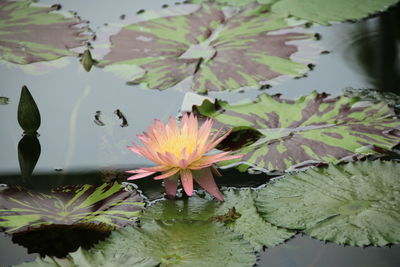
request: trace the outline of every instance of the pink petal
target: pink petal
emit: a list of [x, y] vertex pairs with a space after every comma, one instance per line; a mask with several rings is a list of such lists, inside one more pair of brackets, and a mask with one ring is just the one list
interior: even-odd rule
[[127, 180], [133, 180], [143, 178], [151, 175], [155, 173], [156, 172], [148, 172], [146, 173], [141, 173], [128, 177]]
[[166, 126], [167, 131], [172, 135], [170, 136], [177, 136], [179, 133], [179, 128], [175, 119], [171, 116], [169, 117], [169, 121], [167, 125]]
[[175, 197], [178, 185], [178, 180], [176, 176], [171, 177], [166, 179], [164, 179], [164, 185], [166, 193], [166, 195], [173, 198], [174, 197]]
[[218, 171], [217, 167], [216, 169], [213, 165], [210, 167], [212, 172], [213, 173], [218, 176], [222, 176], [222, 174]]
[[184, 159], [180, 159], [182, 160], [179, 160], [179, 167], [182, 169], [186, 169], [189, 164], [190, 163], [186, 160]]
[[170, 169], [171, 169], [171, 167], [163, 165], [159, 165], [155, 166], [146, 168], [141, 168], [142, 170], [150, 172], [161, 172], [166, 171]]
[[230, 130], [222, 136], [216, 140], [215, 139], [216, 136], [218, 136], [221, 129], [214, 135], [214, 136], [212, 140], [210, 142], [207, 147], [207, 151], [210, 150], [215, 147], [230, 134], [232, 130]]
[[189, 196], [191, 196], [193, 192], [193, 178], [192, 173], [191, 171], [187, 169], [182, 169], [184, 170], [180, 170], [181, 179], [182, 183], [185, 193]]
[[167, 178], [175, 174], [179, 171], [179, 168], [175, 168], [171, 170], [165, 173], [164, 173], [161, 175], [154, 177], [155, 180], [158, 180]]
[[210, 168], [204, 168], [206, 169], [199, 170], [194, 172], [194, 178], [197, 183], [202, 187], [210, 194], [217, 198], [218, 200], [223, 201], [224, 201], [224, 199], [216, 184], [211, 172]]

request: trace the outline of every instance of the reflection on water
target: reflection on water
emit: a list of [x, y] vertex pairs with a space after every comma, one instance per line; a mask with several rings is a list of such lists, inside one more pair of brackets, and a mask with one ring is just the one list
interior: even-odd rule
[[398, 266], [400, 259], [400, 245], [390, 247], [366, 247], [366, 248], [347, 246], [342, 246], [331, 243], [325, 243], [307, 236], [299, 235], [284, 244], [274, 248], [266, 249], [260, 256], [260, 266], [287, 267], [360, 267], [367, 267]]
[[70, 252], [76, 251], [80, 247], [88, 249], [90, 248], [99, 241], [104, 239], [109, 236], [111, 232], [104, 232], [93, 229], [89, 229], [77, 226], [54, 226], [32, 231], [29, 231], [12, 235], [12, 242], [22, 246], [27, 249], [28, 254], [37, 253], [43, 257], [46, 255], [51, 256], [55, 256], [61, 258], [65, 257]]
[[352, 31], [353, 37], [352, 41], [348, 45], [347, 57], [354, 60], [348, 60], [358, 69], [363, 73], [370, 86], [377, 89], [396, 93], [400, 95], [400, 28], [397, 26], [400, 25], [400, 4], [388, 11], [384, 13], [377, 19], [376, 23], [359, 23]]

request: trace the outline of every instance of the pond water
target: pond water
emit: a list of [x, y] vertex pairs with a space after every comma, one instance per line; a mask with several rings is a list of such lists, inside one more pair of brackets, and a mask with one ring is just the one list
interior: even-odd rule
[[[96, 184], [111, 178], [120, 177], [124, 180], [123, 170], [153, 165], [151, 162], [128, 151], [125, 146], [138, 141], [136, 135], [144, 130], [156, 118], [166, 121], [169, 116], [178, 116], [185, 93], [177, 90], [148, 90], [135, 85], [127, 85], [124, 81], [110, 73], [95, 67], [88, 73], [83, 69], [78, 58], [68, 57], [63, 68], [56, 68], [44, 74], [33, 74], [18, 67], [0, 64], [0, 95], [9, 98], [8, 105], [0, 105], [0, 184], [19, 185], [38, 191], [47, 191], [58, 185], [79, 184]], [[309, 29], [318, 33], [323, 37], [318, 43], [322, 50], [331, 51], [318, 57], [315, 68], [305, 78], [288, 80], [267, 90], [269, 94], [281, 93], [286, 98], [293, 99], [310, 93], [314, 90], [340, 96], [345, 88], [363, 89], [368, 88], [379, 88], [379, 93], [391, 92], [400, 95], [400, 27], [400, 6], [398, 5], [386, 13], [355, 23], [343, 23], [330, 26], [313, 26]], [[400, 246], [376, 248], [372, 247], [362, 248], [336, 245], [315, 240], [305, 236], [298, 235], [285, 243], [258, 253], [258, 264], [262, 266], [372, 266], [392, 267], [400, 265]], [[20, 90], [24, 84], [28, 87], [40, 110], [42, 123], [38, 131], [41, 153], [31, 178], [21, 178], [17, 147], [23, 132], [17, 121], [17, 112]], [[90, 21], [90, 26], [95, 32], [105, 24], [118, 21], [123, 14], [134, 13], [142, 9], [160, 9], [163, 4], [175, 5], [176, 0], [138, 1], [120, 0], [117, 5], [114, 1], [102, 0], [90, 1], [66, 0], [60, 2], [64, 11], [75, 10], [82, 18]], [[47, 239], [29, 242], [29, 237], [21, 238], [0, 234], [0, 266], [7, 266], [34, 259]], [[220, 186], [245, 187], [262, 185], [270, 178], [262, 174], [252, 175], [226, 170], [224, 176], [216, 181]], [[255, 99], [262, 91], [250, 89], [243, 92], [228, 92], [209, 93], [209, 97], [222, 99], [235, 102], [244, 99]], [[164, 190], [160, 182], [149, 180], [137, 180], [138, 188], [151, 200], [162, 197]], [[117, 109], [125, 115], [128, 126], [120, 127], [121, 121], [115, 113]], [[100, 119], [106, 125], [100, 126], [94, 122], [97, 111], [101, 111]], [[49, 236], [57, 231], [50, 229], [42, 235]], [[44, 4], [54, 4], [53, 0], [40, 0]]]

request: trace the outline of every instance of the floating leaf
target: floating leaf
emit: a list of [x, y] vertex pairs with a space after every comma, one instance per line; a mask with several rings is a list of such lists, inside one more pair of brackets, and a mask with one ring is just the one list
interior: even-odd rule
[[22, 137], [18, 144], [18, 158], [22, 177], [29, 177], [32, 173], [40, 156], [41, 150], [40, 143], [36, 135], [32, 134], [27, 134]]
[[[392, 148], [400, 142], [400, 121], [396, 119], [394, 113], [384, 102], [372, 103], [360, 101], [356, 98], [338, 97], [329, 99], [326, 94], [320, 94], [314, 92], [308, 96], [302, 97], [294, 101], [282, 99], [278, 95], [272, 96], [265, 94], [260, 95], [256, 101], [233, 105], [219, 101], [213, 106], [206, 102], [201, 106], [194, 108], [199, 113], [214, 118], [218, 122], [214, 127], [228, 126], [229, 129], [235, 127], [252, 127], [264, 135], [255, 142], [235, 151], [236, 154], [244, 154], [241, 168], [245, 170], [249, 166], [255, 166], [269, 171], [278, 170], [282, 171], [292, 168], [297, 168], [324, 163], [336, 163], [359, 156], [379, 153]], [[228, 136], [226, 144], [235, 143], [230, 141]]]
[[46, 256], [47, 257], [41, 258], [42, 257], [37, 257], [34, 262], [27, 262], [17, 265], [19, 267], [65, 267], [73, 267], [73, 266], [68, 260], [64, 259], [60, 259]]
[[279, 0], [272, 6], [271, 11], [278, 14], [287, 16], [291, 15], [299, 18], [325, 25], [327, 25], [331, 22], [335, 22], [360, 19], [377, 12], [382, 11], [391, 5], [395, 4], [399, 0], [375, 0], [371, 1], [359, 0], [337, 0], [333, 1], [329, 0]]
[[9, 98], [7, 97], [0, 96], [0, 105], [7, 105], [9, 102]]
[[210, 4], [199, 5], [183, 5], [181, 9], [188, 10], [188, 14], [158, 18], [145, 21], [138, 19], [136, 23], [125, 26], [115, 35], [111, 36], [111, 51], [105, 55], [99, 65], [123, 70], [130, 65], [133, 73], [137, 73], [138, 77], [132, 79], [131, 83], [145, 83], [150, 89], [164, 89], [174, 86], [183, 81], [191, 80], [191, 89], [204, 94], [208, 90], [212, 91], [231, 90], [247, 86], [261, 87], [266, 81], [273, 82], [283, 75], [300, 76], [308, 70], [307, 63], [304, 59], [292, 60], [293, 55], [299, 52], [303, 46], [310, 46], [312, 35], [301, 29], [293, 29], [284, 18], [276, 18], [259, 6], [249, 6], [239, 12], [223, 10], [216, 5]]
[[400, 243], [400, 164], [396, 162], [365, 161], [357, 163], [351, 163], [344, 165], [310, 169], [305, 172], [285, 177], [261, 190], [257, 199], [258, 208], [264, 218], [280, 226], [292, 229], [303, 229], [305, 233], [321, 240], [328, 240], [340, 244], [347, 244], [360, 246], [369, 245], [375, 245], [380, 246]]
[[26, 86], [23, 86], [21, 90], [21, 94], [18, 107], [18, 122], [21, 127], [25, 132], [25, 133], [34, 134], [38, 129], [40, 127], [41, 121], [40, 113], [35, 101]]
[[98, 244], [92, 249], [88, 251], [80, 249], [77, 252], [71, 253], [69, 258], [78, 266], [159, 266], [233, 266], [253, 266], [256, 260], [255, 255], [250, 244], [243, 240], [241, 236], [230, 231], [221, 224], [201, 221], [153, 221], [143, 224], [141, 228], [127, 227], [114, 231], [108, 239]]
[[73, 186], [65, 186], [54, 189], [49, 194], [30, 191], [17, 187], [11, 187], [5, 190], [0, 193], [0, 227], [5, 228], [6, 232], [11, 233], [21, 232], [26, 230], [48, 225], [85, 225], [88, 227], [104, 226], [109, 229], [129, 224], [130, 218], [139, 216], [144, 204], [138, 193], [126, 191], [122, 185], [115, 183], [113, 184], [104, 184], [100, 186], [85, 185]]
[[256, 250], [260, 250], [263, 246], [272, 247], [283, 242], [295, 234], [295, 232], [276, 227], [261, 218], [257, 211], [254, 201], [255, 196], [255, 192], [249, 189], [244, 190], [229, 190], [222, 192], [226, 202], [218, 203], [209, 199], [205, 199], [198, 197], [194, 197], [184, 200], [168, 200], [158, 202], [146, 210], [141, 220], [144, 221], [151, 219], [164, 220], [172, 220], [176, 219], [183, 220], [188, 220], [215, 221], [224, 223], [228, 227], [235, 232], [242, 234], [245, 239], [249, 241]]
[[223, 5], [234, 6], [240, 7], [253, 3], [257, 2], [261, 4], [271, 4], [280, 0], [192, 0], [191, 3], [205, 3], [203, 2], [215, 3]]
[[35, 62], [53, 60], [65, 56], [69, 56], [76, 55], [76, 53], [68, 49], [82, 46], [90, 36], [84, 34], [87, 30], [86, 26], [81, 24], [85, 23], [74, 17], [66, 17], [66, 15], [59, 12], [54, 12], [60, 7], [56, 5], [49, 7], [35, 6], [31, 0], [19, 1], [4, 0], [0, 2], [0, 16], [1, 20], [0, 29], [1, 34], [0, 47], [0, 59], [10, 62], [20, 64], [27, 64]]

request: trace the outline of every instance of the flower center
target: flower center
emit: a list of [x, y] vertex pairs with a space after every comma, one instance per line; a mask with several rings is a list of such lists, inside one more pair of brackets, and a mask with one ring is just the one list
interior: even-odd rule
[[161, 148], [164, 151], [159, 151], [162, 153], [168, 152], [172, 154], [178, 158], [179, 159], [181, 158], [181, 154], [184, 149], [186, 149], [186, 156], [188, 156], [193, 153], [197, 146], [197, 140], [194, 138], [190, 138], [179, 136], [178, 137], [174, 137], [170, 138], [163, 144]]

